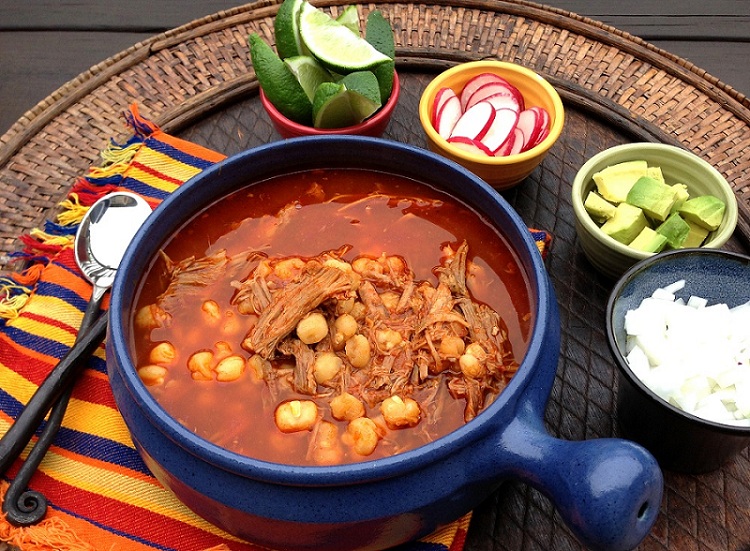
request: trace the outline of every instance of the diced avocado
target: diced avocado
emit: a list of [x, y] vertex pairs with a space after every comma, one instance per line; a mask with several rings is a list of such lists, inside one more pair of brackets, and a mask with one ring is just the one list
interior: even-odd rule
[[675, 202], [672, 208], [672, 212], [678, 211], [681, 207], [689, 198], [689, 194], [686, 184], [676, 183], [672, 187], [675, 191], [676, 196]]
[[674, 204], [676, 197], [675, 190], [670, 186], [662, 183], [655, 179], [648, 176], [645, 176], [638, 179], [630, 190], [627, 195], [626, 202], [634, 206], [640, 207], [649, 216], [655, 220], [662, 221], [666, 220]]
[[604, 199], [594, 191], [590, 191], [587, 196], [584, 202], [584, 207], [591, 217], [600, 223], [605, 221], [613, 216], [617, 207]]
[[646, 175], [662, 183], [662, 184], [666, 184], [666, 182], [662, 172], [661, 168], [657, 166], [649, 167], [647, 169], [647, 173]]
[[667, 238], [649, 227], [645, 227], [632, 242], [628, 243], [630, 247], [643, 251], [656, 253], [662, 251], [667, 242]]
[[708, 236], [709, 230], [687, 219], [686, 222], [690, 228], [690, 230], [683, 244], [684, 248], [700, 247]]
[[624, 202], [617, 205], [614, 215], [601, 226], [602, 231], [614, 239], [624, 244], [628, 244], [649, 224], [642, 209]]
[[716, 230], [722, 222], [726, 206], [724, 202], [712, 195], [703, 195], [687, 200], [679, 210], [680, 214], [687, 220], [689, 220], [711, 231]]
[[646, 161], [637, 160], [635, 161], [627, 161], [609, 166], [596, 173], [592, 177], [597, 186], [597, 190], [602, 197], [607, 200], [614, 203], [619, 203], [624, 202], [630, 189], [639, 178], [647, 174], [648, 166]]
[[672, 213], [661, 225], [656, 228], [656, 232], [666, 237], [668, 245], [674, 249], [682, 248], [685, 241], [690, 230], [690, 228], [686, 221], [677, 213]]

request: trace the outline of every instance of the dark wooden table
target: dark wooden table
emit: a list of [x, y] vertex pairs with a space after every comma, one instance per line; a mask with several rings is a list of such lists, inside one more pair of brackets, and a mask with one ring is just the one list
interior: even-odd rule
[[[174, 0], [114, 2], [83, 0], [76, 2], [53, 0], [4, 0], [0, 5], [0, 134], [4, 133], [21, 115], [63, 84], [98, 63], [148, 37], [191, 21], [245, 3], [229, 0]], [[750, 95], [750, 2], [746, 0], [630, 0], [622, 3], [605, 0], [549, 0], [546, 4], [598, 20], [635, 35], [691, 62], [746, 95]]]

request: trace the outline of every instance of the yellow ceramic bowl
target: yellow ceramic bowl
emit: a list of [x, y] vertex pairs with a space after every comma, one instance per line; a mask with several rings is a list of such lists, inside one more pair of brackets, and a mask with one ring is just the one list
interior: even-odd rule
[[[444, 71], [428, 84], [421, 97], [419, 107], [420, 122], [426, 134], [428, 146], [431, 150], [457, 162], [477, 175], [498, 190], [507, 189], [519, 183], [531, 173], [542, 161], [561, 134], [564, 122], [564, 110], [562, 102], [556, 90], [543, 78], [533, 71], [513, 63], [489, 60], [461, 64]], [[515, 86], [523, 96], [526, 107], [537, 106], [545, 108], [551, 117], [549, 135], [540, 143], [527, 151], [518, 154], [501, 157], [495, 157], [471, 153], [456, 147], [440, 136], [432, 124], [430, 116], [436, 94], [442, 87], [449, 87], [459, 95], [465, 84], [473, 77], [486, 72], [494, 73], [502, 77]]]
[[651, 143], [630, 143], [609, 148], [593, 156], [578, 171], [572, 184], [572, 203], [576, 221], [577, 237], [584, 254], [595, 268], [606, 276], [617, 278], [636, 263], [655, 254], [634, 249], [603, 233], [584, 208], [584, 202], [588, 192], [597, 187], [592, 178], [595, 173], [611, 165], [631, 160], [646, 160], [649, 166], [660, 166], [667, 184], [684, 183], [691, 197], [711, 194], [724, 201], [726, 208], [722, 222], [718, 229], [708, 234], [702, 248], [720, 249], [733, 234], [738, 220], [738, 210], [736, 198], [732, 188], [723, 176], [709, 163], [687, 150], [667, 144]]

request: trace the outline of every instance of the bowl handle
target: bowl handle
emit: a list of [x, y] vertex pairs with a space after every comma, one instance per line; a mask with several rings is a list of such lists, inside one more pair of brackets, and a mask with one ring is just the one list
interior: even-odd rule
[[646, 536], [655, 522], [660, 508], [663, 490], [663, 475], [654, 457], [640, 445], [623, 439], [607, 438], [579, 441], [560, 440], [549, 435], [530, 403], [525, 410], [510, 423], [502, 433], [497, 451], [511, 471], [511, 475], [531, 485], [549, 497], [573, 533], [592, 550], [621, 551], [635, 548]]

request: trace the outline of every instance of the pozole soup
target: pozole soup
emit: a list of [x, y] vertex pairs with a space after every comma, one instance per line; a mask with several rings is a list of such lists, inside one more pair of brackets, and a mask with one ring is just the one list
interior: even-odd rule
[[365, 170], [338, 169], [310, 171], [278, 177], [243, 188], [205, 209], [171, 237], [141, 283], [134, 325], [136, 366], [143, 382], [167, 412], [195, 433], [227, 449], [262, 460], [297, 465], [329, 465], [391, 456], [440, 438], [478, 415], [507, 385], [525, 353], [533, 320], [527, 278], [504, 238], [471, 208], [428, 186], [399, 176]]

